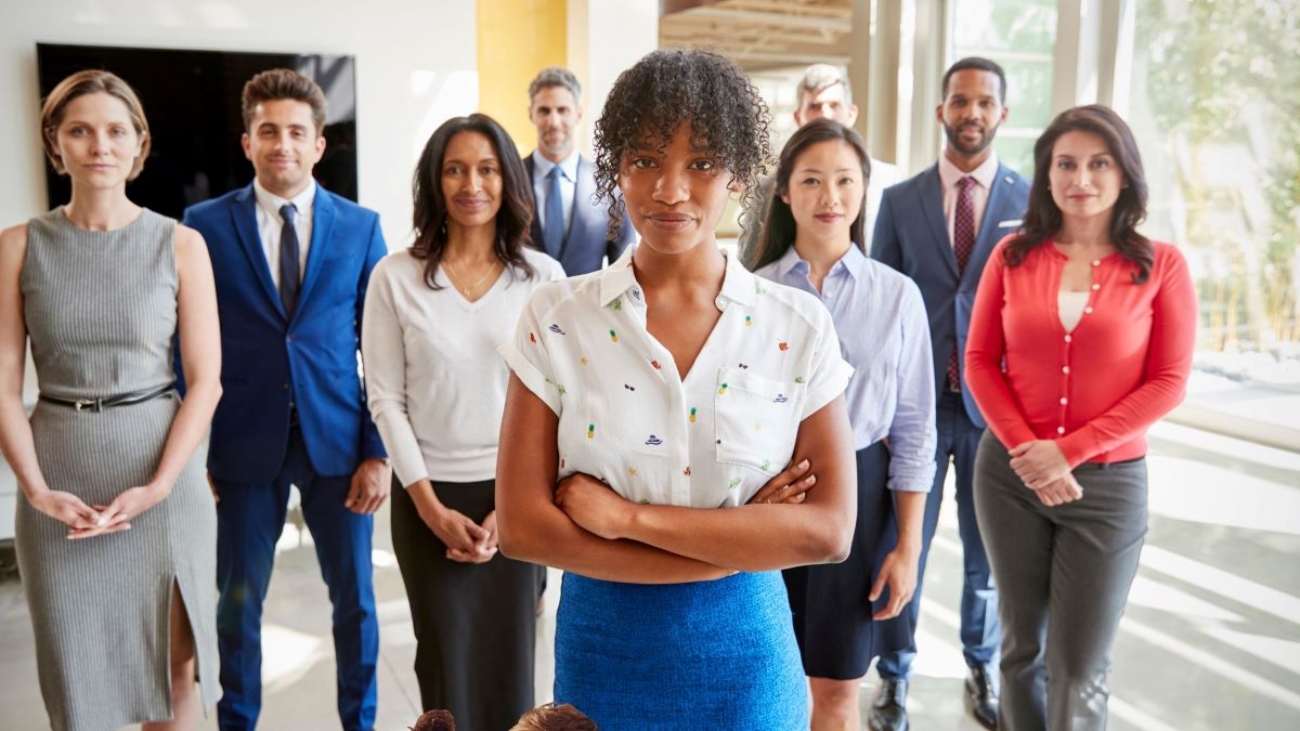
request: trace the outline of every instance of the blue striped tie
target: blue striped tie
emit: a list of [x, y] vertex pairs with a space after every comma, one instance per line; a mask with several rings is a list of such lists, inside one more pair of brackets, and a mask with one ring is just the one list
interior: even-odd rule
[[543, 242], [546, 253], [558, 259], [565, 233], [563, 204], [560, 186], [561, 169], [556, 164], [547, 175], [547, 186], [545, 206], [545, 217], [543, 231]]

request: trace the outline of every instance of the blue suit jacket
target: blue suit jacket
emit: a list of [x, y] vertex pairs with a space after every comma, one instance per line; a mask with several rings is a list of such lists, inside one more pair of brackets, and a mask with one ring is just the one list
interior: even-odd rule
[[218, 480], [253, 484], [270, 483], [282, 468], [289, 440], [291, 402], [297, 406], [301, 431], [313, 469], [321, 476], [350, 475], [362, 459], [387, 455], [366, 407], [358, 366], [359, 335], [367, 285], [373, 267], [387, 253], [377, 214], [318, 187], [313, 206], [312, 236], [297, 306], [292, 319], [287, 319], [260, 240], [255, 214], [256, 198], [251, 185], [186, 209], [183, 221], [203, 234], [212, 260], [221, 326], [223, 394], [213, 419], [208, 460], [208, 471]]
[[[592, 163], [579, 154], [575, 185], [575, 195], [569, 228], [558, 252], [546, 250], [537, 208], [538, 202], [534, 200], [534, 214], [531, 239], [533, 246], [559, 261], [568, 277], [600, 270], [603, 257], [607, 257], [610, 263], [614, 262], [637, 236], [625, 211], [613, 241], [608, 239], [608, 207], [595, 205], [593, 199], [596, 191]], [[529, 190], [533, 191], [534, 163], [531, 153], [523, 159], [529, 178]]]
[[[884, 191], [874, 231], [871, 256], [911, 277], [919, 287], [928, 312], [932, 342], [937, 393], [944, 389], [950, 355], [955, 342], [959, 353], [964, 353], [975, 295], [983, 269], [995, 244], [1006, 235], [1018, 230], [1027, 204], [1029, 184], [1010, 168], [1000, 165], [992, 186], [973, 252], [963, 273], [959, 273], [943, 210], [942, 184], [936, 164], [912, 178]], [[967, 413], [977, 428], [986, 426], [962, 375], [963, 399]], [[964, 375], [963, 358], [959, 363]]]

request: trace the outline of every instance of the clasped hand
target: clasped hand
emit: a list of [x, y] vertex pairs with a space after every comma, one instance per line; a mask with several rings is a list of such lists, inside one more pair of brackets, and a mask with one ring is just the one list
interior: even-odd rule
[[[585, 473], [575, 473], [560, 481], [554, 495], [554, 503], [576, 524], [589, 532], [608, 540], [615, 540], [627, 537], [628, 528], [633, 512], [633, 503], [619, 495], [605, 483]], [[816, 476], [810, 472], [809, 460], [805, 459], [798, 463], [789, 465], [786, 469], [774, 476], [748, 501], [747, 505], [770, 504], [800, 504], [806, 499], [806, 493], [816, 484]]]
[[170, 489], [158, 485], [134, 486], [122, 492], [108, 505], [87, 506], [81, 499], [69, 492], [47, 489], [28, 499], [31, 505], [39, 511], [69, 526], [68, 538], [75, 540], [128, 530], [132, 527], [129, 521], [155, 505], [169, 495]]

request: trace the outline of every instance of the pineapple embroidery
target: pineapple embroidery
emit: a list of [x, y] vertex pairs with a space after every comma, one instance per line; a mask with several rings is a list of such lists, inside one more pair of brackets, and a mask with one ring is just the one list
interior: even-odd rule
[[724, 382], [719, 386], [718, 391], [718, 395], [725, 395], [728, 389], [728, 383]]
[[618, 337], [615, 331], [611, 329], [609, 332], [609, 334], [613, 343], [618, 343], [619, 341]]
[[689, 416], [688, 418], [690, 423], [695, 423], [697, 420], [697, 411], [696, 407], [691, 407], [689, 411]]
[[587, 436], [588, 440], [594, 439], [595, 431], [595, 427], [594, 423], [588, 425]]
[[745, 319], [745, 323], [746, 327], [750, 327], [753, 323], [752, 316], [746, 314]]
[[739, 487], [742, 481], [740, 477], [733, 477], [729, 484], [729, 490], [734, 490]]

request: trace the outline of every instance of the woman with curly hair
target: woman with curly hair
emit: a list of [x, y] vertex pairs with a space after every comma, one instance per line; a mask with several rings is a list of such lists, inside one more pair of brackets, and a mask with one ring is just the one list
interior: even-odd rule
[[564, 277], [559, 262], [527, 246], [532, 215], [530, 186], [516, 147], [502, 127], [490, 117], [478, 114], [448, 120], [432, 134], [417, 164], [413, 184], [415, 241], [410, 249], [386, 256], [373, 270], [365, 304], [362, 343], [369, 408], [393, 463], [392, 540], [407, 593], [417, 642], [415, 669], [424, 709], [448, 709], [465, 729], [503, 731], [534, 704], [535, 605], [545, 569], [497, 555], [496, 513], [493, 505], [498, 436], [509, 371], [494, 350], [509, 338], [531, 292], [543, 282]]
[[619, 76], [596, 127], [597, 187], [607, 200], [619, 188], [611, 223], [626, 210], [642, 239], [607, 270], [539, 287], [526, 308], [514, 340], [501, 349], [513, 371], [504, 416], [497, 484], [501, 549], [508, 555], [565, 569], [556, 633], [555, 701], [576, 705], [603, 729], [807, 729], [807, 693], [779, 568], [843, 560], [851, 540], [855, 510], [852, 441], [842, 394], [850, 377], [829, 314], [813, 296], [759, 279], [719, 251], [714, 232], [731, 191], [751, 186], [768, 152], [766, 110], [754, 87], [732, 63], [707, 52], [657, 51]]
[[1000, 730], [1105, 729], [1110, 650], [1137, 566], [1147, 526], [1146, 429], [1182, 401], [1191, 366], [1197, 313], [1194, 286], [1182, 255], [1170, 244], [1152, 241], [1135, 231], [1145, 214], [1147, 187], [1138, 150], [1128, 126], [1109, 108], [1094, 105], [1069, 109], [1056, 118], [1035, 144], [1035, 173], [1022, 232], [1008, 237], [995, 248], [983, 273], [974, 307], [966, 355], [968, 385], [990, 426], [980, 442], [975, 469], [975, 508], [999, 591], [1002, 628]]

